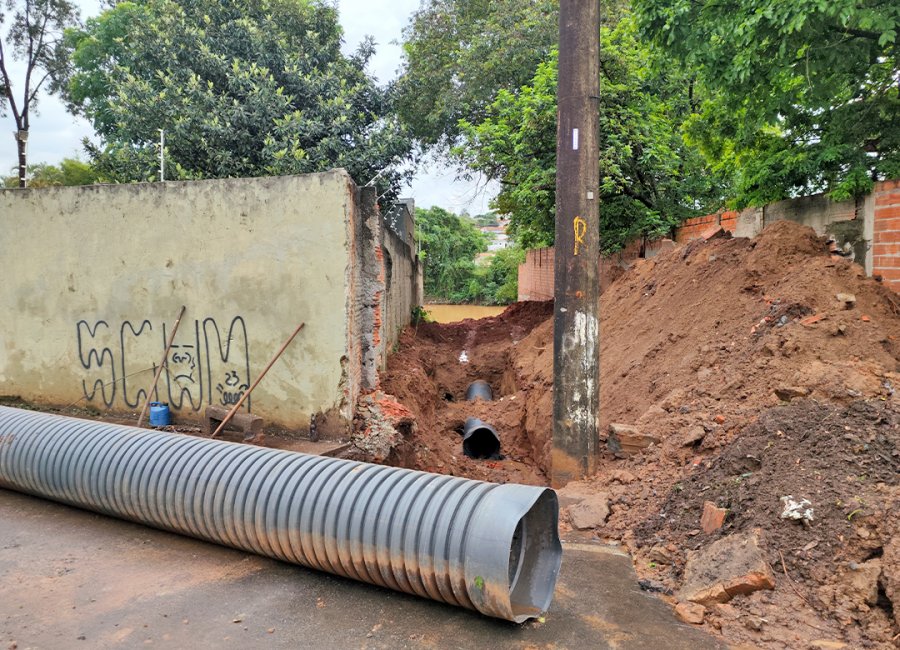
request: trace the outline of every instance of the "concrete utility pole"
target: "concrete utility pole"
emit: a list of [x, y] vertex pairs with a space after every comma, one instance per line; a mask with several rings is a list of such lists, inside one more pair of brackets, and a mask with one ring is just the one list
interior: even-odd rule
[[598, 197], [599, 183], [599, 0], [560, 0], [560, 15], [555, 260], [553, 438], [551, 482], [555, 488], [596, 472], [597, 462], [599, 407], [599, 205]]

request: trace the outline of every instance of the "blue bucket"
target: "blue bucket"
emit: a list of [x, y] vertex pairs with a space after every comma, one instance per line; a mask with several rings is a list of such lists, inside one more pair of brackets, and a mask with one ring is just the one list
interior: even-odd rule
[[170, 424], [171, 418], [168, 403], [150, 402], [150, 416], [149, 420], [151, 426], [158, 427], [166, 426]]

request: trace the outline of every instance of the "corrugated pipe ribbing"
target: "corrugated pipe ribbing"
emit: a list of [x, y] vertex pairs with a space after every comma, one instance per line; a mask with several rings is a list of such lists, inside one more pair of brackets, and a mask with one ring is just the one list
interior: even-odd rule
[[551, 489], [511, 484], [501, 485], [358, 462], [309, 455], [0, 407], [0, 486], [109, 515], [482, 612], [487, 615], [517, 622], [539, 615], [550, 606], [562, 555], [557, 529], [558, 502]]

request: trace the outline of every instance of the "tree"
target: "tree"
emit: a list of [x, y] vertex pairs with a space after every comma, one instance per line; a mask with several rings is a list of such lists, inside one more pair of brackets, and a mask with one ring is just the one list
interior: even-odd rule
[[459, 142], [459, 120], [464, 119], [472, 123], [480, 122], [499, 88], [514, 91], [531, 79], [538, 64], [547, 58], [558, 41], [558, 0], [427, 0], [404, 31], [403, 70], [398, 85], [398, 111], [415, 136], [427, 147], [446, 148]]
[[491, 256], [488, 264], [477, 265], [469, 284], [467, 300], [481, 304], [496, 305], [503, 305], [518, 301], [518, 268], [525, 260], [525, 251], [517, 246], [499, 250]]
[[177, 178], [209, 178], [304, 173], [344, 166], [359, 185], [376, 176], [380, 191], [395, 194], [408, 172], [401, 165], [410, 153], [410, 143], [392, 113], [392, 90], [379, 87], [365, 72], [365, 64], [374, 51], [371, 41], [364, 42], [352, 57], [340, 52], [341, 34], [335, 6], [320, 0], [139, 0], [118, 3], [67, 36], [75, 67], [68, 94], [72, 109], [88, 117], [103, 140], [102, 146], [89, 152], [104, 178], [111, 181], [149, 180], [154, 175], [159, 129], [165, 129], [167, 166]]
[[474, 227], [468, 219], [464, 219], [439, 207], [434, 207], [427, 209], [416, 209], [416, 229], [421, 247], [425, 266], [424, 277], [425, 292], [427, 296], [458, 302], [466, 299], [469, 283], [475, 270], [474, 260], [477, 254], [488, 249], [484, 235]]
[[[67, 158], [62, 160], [59, 166], [43, 163], [28, 166], [27, 170], [30, 178], [28, 187], [35, 188], [41, 188], [57, 186], [76, 186], [93, 184], [98, 181], [98, 173], [88, 164], [77, 159]], [[18, 174], [5, 179], [5, 187], [17, 187], [19, 182]]]
[[807, 0], [792, 2], [761, 0], [633, 0], [642, 32], [696, 73], [708, 92], [701, 109], [685, 130], [719, 171], [735, 178], [737, 206], [756, 205], [798, 194], [827, 190], [837, 199], [868, 191], [875, 179], [900, 176], [900, 50], [896, 47], [900, 5], [894, 0]]
[[[636, 39], [634, 20], [624, 14], [615, 24], [601, 27], [600, 157], [601, 245], [604, 252], [613, 252], [634, 236], [654, 236], [665, 234], [685, 218], [720, 206], [723, 189], [695, 150], [684, 143], [680, 129], [692, 112], [691, 79], [687, 74], [667, 71], [664, 65], [654, 65], [653, 53]], [[452, 150], [462, 162], [503, 184], [494, 205], [499, 213], [511, 215], [510, 232], [525, 249], [553, 244], [555, 207], [557, 106], [556, 101], [557, 67], [555, 54], [539, 66], [531, 82], [516, 92], [500, 90], [481, 123], [460, 122], [466, 142]]]
[[[5, 115], [7, 107], [16, 125], [15, 139], [18, 157], [18, 186], [24, 188], [27, 184], [27, 142], [31, 127], [31, 111], [36, 108], [40, 91], [49, 83], [51, 88], [56, 88], [63, 83], [67, 70], [66, 59], [60, 46], [64, 29], [79, 24], [79, 13], [76, 3], [65, 0], [2, 0], [0, 7], [0, 92], [5, 100], [0, 106], [0, 115]], [[13, 76], [13, 61], [20, 61], [24, 68], [20, 87]]]

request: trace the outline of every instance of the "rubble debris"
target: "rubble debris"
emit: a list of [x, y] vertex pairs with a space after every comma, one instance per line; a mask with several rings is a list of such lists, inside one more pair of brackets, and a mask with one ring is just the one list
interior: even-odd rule
[[365, 395], [360, 398], [357, 410], [357, 418], [365, 425], [361, 427], [355, 427], [351, 440], [352, 448], [374, 462], [385, 462], [402, 442], [414, 433], [416, 424], [412, 413], [392, 396], [379, 391]]
[[701, 604], [690, 602], [680, 602], [675, 607], [675, 614], [680, 621], [690, 624], [699, 625], [703, 623], [706, 612], [706, 608]]
[[782, 386], [774, 389], [774, 393], [779, 400], [786, 401], [791, 401], [792, 399], [806, 397], [810, 395], [810, 390], [804, 387], [790, 386]]
[[814, 519], [814, 510], [812, 504], [809, 500], [804, 498], [796, 499], [791, 495], [779, 497], [783, 507], [781, 518], [807, 522], [812, 522]]
[[723, 525], [728, 512], [727, 508], [719, 508], [713, 502], [705, 501], [700, 521], [701, 530], [706, 534], [710, 534], [720, 529]]
[[839, 293], [835, 295], [837, 301], [842, 304], [844, 309], [852, 309], [856, 304], [856, 296], [852, 294], [846, 293]]
[[623, 424], [610, 423], [607, 441], [607, 446], [614, 455], [619, 458], [624, 458], [638, 454], [652, 445], [662, 442], [659, 436], [639, 431], [636, 427]]
[[608, 494], [602, 492], [593, 494], [584, 498], [579, 502], [569, 507], [568, 511], [570, 521], [573, 527], [579, 530], [585, 530], [599, 528], [607, 521], [610, 513]]
[[727, 602], [738, 595], [748, 594], [758, 590], [775, 588], [775, 577], [761, 550], [761, 531], [757, 529], [748, 533], [733, 534], [715, 542], [699, 551], [689, 551], [684, 573], [684, 583], [678, 593], [679, 599], [704, 605]]

